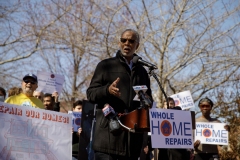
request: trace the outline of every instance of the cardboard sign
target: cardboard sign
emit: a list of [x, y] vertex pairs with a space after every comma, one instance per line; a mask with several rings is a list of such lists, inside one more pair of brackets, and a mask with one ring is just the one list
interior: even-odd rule
[[74, 132], [77, 132], [78, 130], [81, 126], [81, 124], [82, 112], [78, 112], [68, 111], [68, 114], [72, 115], [72, 125]]
[[149, 110], [150, 123], [151, 137], [152, 147], [155, 148], [176, 148], [174, 149], [181, 148], [193, 148], [193, 141], [192, 122], [191, 115], [190, 111], [185, 111], [177, 110], [153, 108]]
[[38, 86], [37, 91], [40, 91], [44, 93], [48, 93], [52, 94], [54, 92], [58, 92], [58, 95], [60, 95], [62, 91], [64, 80], [64, 76], [56, 74], [46, 72], [42, 71], [38, 71], [37, 73], [38, 81]]
[[175, 106], [179, 106], [183, 109], [182, 110], [190, 109], [189, 108], [195, 107], [194, 102], [191, 95], [190, 91], [186, 91], [182, 92], [175, 94], [171, 96], [169, 96], [173, 98], [175, 102]]
[[228, 131], [224, 129], [224, 126], [227, 124], [221, 123], [212, 123], [200, 122], [196, 122], [195, 138], [195, 142], [196, 140], [200, 140], [202, 144], [207, 144], [228, 145]]

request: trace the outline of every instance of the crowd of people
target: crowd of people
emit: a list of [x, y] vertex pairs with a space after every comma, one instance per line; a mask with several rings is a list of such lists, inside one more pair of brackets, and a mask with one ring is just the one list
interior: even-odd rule
[[[4, 88], [0, 87], [0, 102], [3, 102], [20, 106], [29, 107], [31, 107], [60, 112], [60, 105], [58, 92], [48, 93], [44, 93], [36, 90], [38, 86], [38, 80], [36, 75], [32, 74], [28, 74], [23, 77], [21, 84], [21, 88], [17, 87], [10, 88], [7, 92]], [[72, 138], [73, 154], [73, 158], [77, 158], [78, 147], [79, 137], [82, 130], [80, 127], [77, 132], [73, 132], [73, 129], [72, 132]], [[71, 109], [75, 112], [82, 112], [82, 100], [77, 100], [73, 105], [73, 109]]]
[[[97, 104], [95, 134], [92, 146], [95, 152], [94, 154], [95, 160], [137, 160], [141, 157], [147, 160], [153, 158], [151, 144], [148, 136], [144, 132], [134, 133], [124, 130], [117, 126], [113, 126], [113, 117], [104, 115], [103, 108], [108, 104], [113, 108], [115, 113], [128, 113], [137, 109], [141, 106], [146, 108], [150, 107], [140, 103], [142, 102], [135, 99], [136, 93], [133, 89], [133, 86], [144, 85], [148, 87], [144, 97], [148, 99], [151, 103], [153, 102], [152, 93], [150, 85], [150, 78], [145, 68], [139, 63], [134, 63], [133, 58], [138, 55], [135, 53], [139, 46], [140, 37], [136, 30], [128, 29], [122, 32], [119, 42], [119, 49], [114, 57], [103, 60], [98, 63], [89, 86], [86, 93], [88, 101]], [[36, 91], [38, 84], [37, 76], [33, 74], [28, 74], [23, 77], [21, 84], [21, 88], [13, 88], [8, 91], [8, 99], [6, 96], [6, 91], [0, 87], [0, 101], [21, 106], [38, 108], [60, 112], [60, 104], [58, 100], [59, 96], [57, 92], [51, 93], [44, 93]], [[196, 140], [194, 144], [194, 149], [158, 149], [158, 160], [217, 160], [221, 151], [221, 146], [201, 144], [200, 140]], [[203, 115], [196, 119], [196, 122], [203, 122], [220, 123], [220, 121], [210, 116], [213, 103], [209, 98], [204, 98], [199, 101], [198, 105]], [[73, 133], [73, 157], [77, 158], [78, 144], [78, 139], [83, 129], [79, 128], [78, 132]], [[164, 106], [165, 109], [172, 109], [181, 110], [181, 107], [175, 106], [174, 99], [169, 97]], [[77, 112], [81, 112], [82, 108], [82, 101], [79, 100], [73, 104], [73, 111]], [[225, 127], [229, 132], [229, 125]], [[143, 145], [145, 139], [147, 143]], [[143, 154], [147, 156], [139, 156]]]

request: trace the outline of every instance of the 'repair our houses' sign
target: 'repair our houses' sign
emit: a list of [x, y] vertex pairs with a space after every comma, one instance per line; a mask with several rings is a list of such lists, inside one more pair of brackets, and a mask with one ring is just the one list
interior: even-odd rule
[[72, 152], [71, 115], [64, 113], [57, 112], [34, 108], [30, 107], [20, 106], [0, 102], [0, 160], [8, 160], [12, 159], [17, 160], [23, 159], [24, 160], [31, 160], [35, 159], [42, 160], [67, 160], [72, 159]]

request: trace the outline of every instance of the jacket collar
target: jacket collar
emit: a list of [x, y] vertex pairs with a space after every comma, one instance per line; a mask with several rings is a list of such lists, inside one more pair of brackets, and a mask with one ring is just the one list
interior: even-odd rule
[[[116, 56], [119, 60], [120, 58], [120, 61], [125, 63], [125, 59], [120, 50], [118, 50], [116, 54]], [[137, 56], [134, 52], [133, 57], [136, 56]], [[134, 64], [133, 63], [133, 65], [134, 65]]]

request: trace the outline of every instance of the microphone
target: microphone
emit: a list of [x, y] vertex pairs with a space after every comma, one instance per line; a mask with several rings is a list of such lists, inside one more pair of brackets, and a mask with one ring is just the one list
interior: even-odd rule
[[103, 109], [102, 110], [105, 117], [110, 117], [110, 119], [112, 119], [116, 116], [116, 112], [114, 110], [109, 104], [105, 104]]
[[134, 91], [138, 94], [141, 101], [143, 102], [144, 106], [150, 107], [151, 109], [152, 105], [152, 102], [149, 97], [146, 96], [145, 93], [147, 89], [148, 89], [146, 85], [142, 85], [144, 86], [133, 86]]
[[118, 121], [119, 119], [116, 112], [114, 110], [109, 104], [105, 104], [103, 109], [102, 110], [105, 117], [109, 117], [110, 120], [109, 125], [109, 131], [114, 134], [115, 133], [119, 132], [120, 128], [121, 128], [119, 123]]
[[148, 62], [143, 60], [142, 58], [138, 56], [134, 56], [132, 61], [133, 61], [134, 64], [140, 63], [141, 65], [146, 66], [153, 69], [157, 69], [157, 66]]

